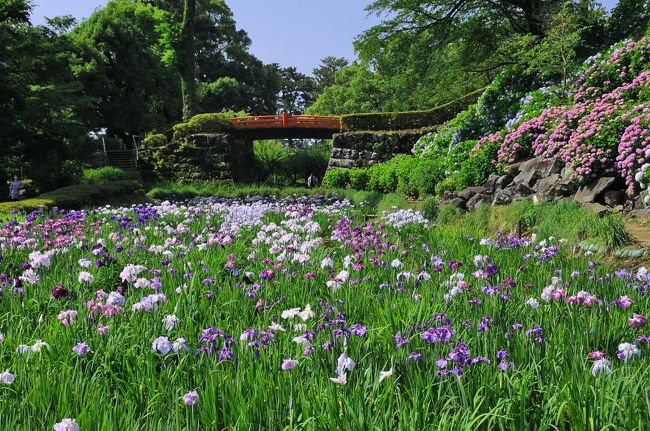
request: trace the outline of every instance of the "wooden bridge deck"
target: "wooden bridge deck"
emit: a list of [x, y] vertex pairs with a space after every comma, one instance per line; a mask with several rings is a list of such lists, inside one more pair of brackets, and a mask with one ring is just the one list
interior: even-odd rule
[[332, 134], [340, 132], [340, 117], [332, 116], [289, 115], [285, 113], [277, 115], [257, 116], [240, 117], [230, 118], [234, 125], [234, 134], [249, 138], [260, 139], [303, 138], [327, 138], [331, 139]]

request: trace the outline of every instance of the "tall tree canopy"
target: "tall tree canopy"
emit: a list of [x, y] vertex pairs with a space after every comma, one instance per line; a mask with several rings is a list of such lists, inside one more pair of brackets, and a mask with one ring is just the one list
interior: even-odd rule
[[346, 58], [330, 56], [321, 59], [320, 65], [316, 68], [313, 69], [312, 73], [314, 77], [316, 90], [318, 96], [322, 94], [325, 88], [335, 85], [335, 73], [345, 68], [349, 65], [349, 62]]
[[[487, 84], [493, 79], [499, 68], [509, 61], [498, 54], [500, 44], [515, 34], [531, 34], [539, 37], [544, 36], [544, 26], [562, 4], [562, 0], [376, 0], [367, 7], [366, 11], [387, 17], [382, 23], [361, 34], [354, 43], [360, 58], [379, 74], [386, 87], [386, 93], [397, 95], [390, 108], [403, 109], [432, 106], [441, 103]], [[400, 89], [404, 96], [399, 95]]]
[[280, 68], [281, 78], [280, 106], [283, 111], [292, 114], [301, 114], [315, 101], [316, 85], [314, 79], [297, 71], [297, 67]]
[[151, 129], [162, 129], [178, 119], [180, 106], [180, 87], [177, 77], [161, 63], [157, 28], [165, 18], [163, 12], [153, 6], [124, 0], [110, 2], [102, 9], [97, 11], [73, 30], [71, 36], [78, 46], [78, 60], [74, 72], [83, 83], [85, 93], [99, 100], [97, 111], [85, 112], [84, 120], [91, 129], [106, 127], [109, 134], [128, 140], [131, 135], [139, 135]]
[[29, 23], [30, 3], [26, 1], [13, 0], [0, 3], [0, 113], [0, 182], [15, 174], [29, 177], [42, 187], [55, 187], [70, 181], [69, 174], [75, 160], [84, 150], [85, 129], [79, 119], [79, 113], [93, 110], [92, 100], [83, 94], [81, 85], [73, 76], [69, 59], [73, 50], [73, 42], [63, 31], [73, 21], [69, 18], [50, 21], [50, 26], [33, 26]]
[[173, 65], [180, 59], [181, 52], [187, 62], [193, 52], [194, 72], [198, 88], [197, 111], [212, 112], [226, 110], [244, 111], [254, 114], [275, 113], [277, 106], [277, 96], [280, 89], [280, 75], [275, 65], [265, 65], [248, 51], [251, 41], [246, 32], [237, 28], [232, 12], [224, 0], [196, 0], [193, 24], [193, 46], [180, 45], [183, 27], [191, 22], [186, 20], [179, 22], [185, 11], [179, 1], [159, 0], [146, 1], [169, 13], [167, 21], [159, 27], [162, 33], [166, 48], [165, 58], [168, 64]]

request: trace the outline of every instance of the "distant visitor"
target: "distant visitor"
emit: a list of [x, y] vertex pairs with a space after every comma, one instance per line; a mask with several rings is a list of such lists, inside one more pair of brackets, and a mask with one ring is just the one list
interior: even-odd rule
[[25, 191], [24, 186], [22, 182], [17, 175], [14, 175], [14, 180], [10, 184], [9, 191], [9, 195], [11, 200], [18, 200], [22, 198]]
[[312, 173], [311, 173], [307, 180], [307, 187], [309, 188], [313, 188], [318, 186], [318, 178]]

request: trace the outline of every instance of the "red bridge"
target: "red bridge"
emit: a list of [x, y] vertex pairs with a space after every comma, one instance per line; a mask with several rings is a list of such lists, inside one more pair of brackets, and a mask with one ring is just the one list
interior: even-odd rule
[[261, 116], [235, 117], [230, 119], [234, 124], [233, 134], [242, 138], [258, 140], [261, 139], [283, 139], [298, 138], [331, 139], [333, 134], [340, 132], [340, 117], [330, 116], [291, 115], [284, 113], [279, 115]]

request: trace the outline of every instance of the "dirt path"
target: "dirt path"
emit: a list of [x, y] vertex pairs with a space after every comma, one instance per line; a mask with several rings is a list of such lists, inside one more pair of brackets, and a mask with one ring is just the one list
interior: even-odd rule
[[646, 249], [650, 250], [650, 227], [640, 224], [638, 221], [631, 219], [626, 220], [624, 225], [626, 230], [639, 245]]

